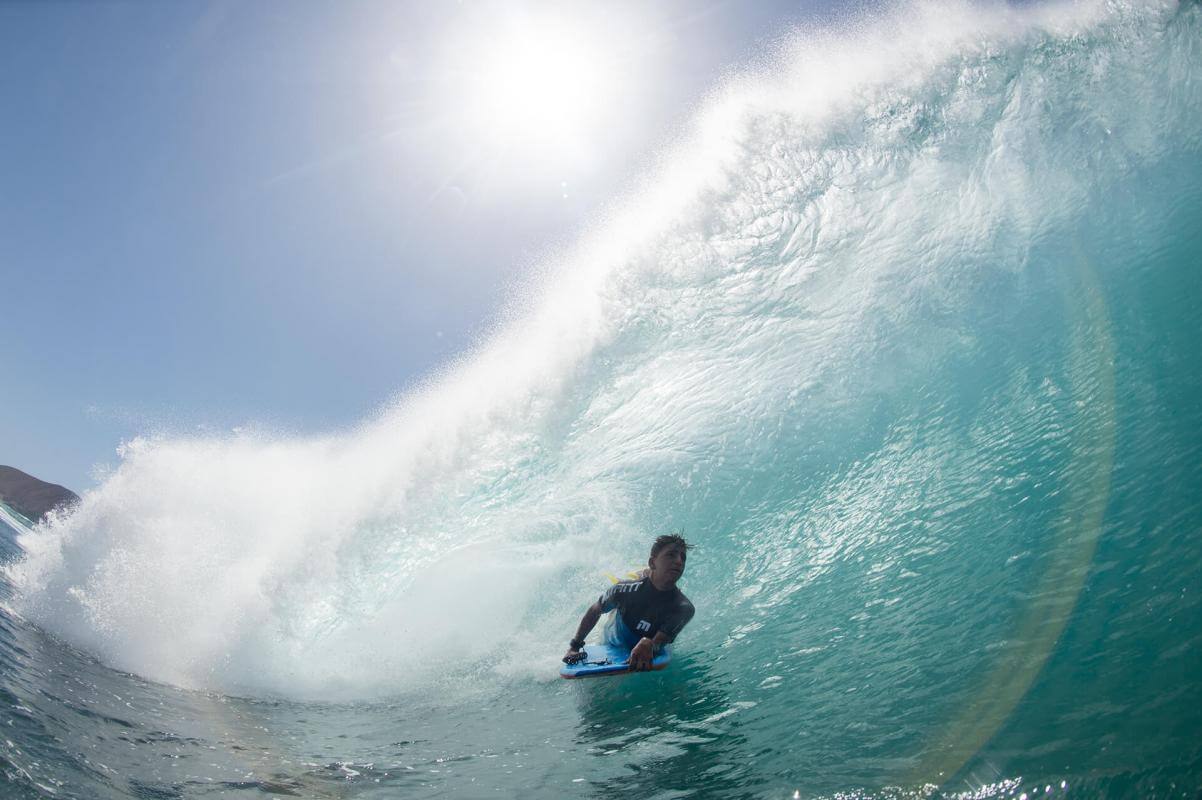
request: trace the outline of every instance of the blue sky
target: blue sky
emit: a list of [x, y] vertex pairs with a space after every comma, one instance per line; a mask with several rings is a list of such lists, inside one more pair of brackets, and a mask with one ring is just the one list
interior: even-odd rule
[[220, 432], [247, 423], [293, 433], [323, 433], [353, 425], [486, 333], [515, 284], [536, 259], [573, 240], [600, 208], [634, 184], [725, 71], [755, 58], [768, 41], [820, 13], [813, 2], [710, 3], [675, 0], [658, 4], [604, 3], [20, 3], [0, 4], [0, 276], [4, 306], [0, 319], [0, 461], [80, 491], [94, 484], [93, 465], [115, 464], [117, 444], [138, 434]]

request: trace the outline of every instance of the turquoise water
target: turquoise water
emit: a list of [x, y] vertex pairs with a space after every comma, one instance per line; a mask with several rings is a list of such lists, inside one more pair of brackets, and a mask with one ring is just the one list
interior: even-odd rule
[[[319, 797], [644, 795], [649, 797], [1198, 796], [1202, 788], [1202, 623], [1197, 576], [1202, 573], [1202, 375], [1197, 334], [1202, 282], [1202, 7], [1113, 3], [1015, 10], [913, 7], [836, 31], [802, 33], [775, 58], [721, 86], [647, 186], [616, 202], [575, 247], [548, 262], [487, 342], [354, 430], [300, 440], [247, 429], [222, 438], [146, 438], [125, 445], [119, 465], [73, 514], [33, 530], [3, 521], [6, 598], [0, 628], [1, 764], [11, 796], [162, 797], [298, 795]], [[697, 545], [682, 585], [699, 609], [664, 673], [578, 684], [557, 679], [556, 660], [605, 573], [638, 565], [653, 534], [681, 527]]]

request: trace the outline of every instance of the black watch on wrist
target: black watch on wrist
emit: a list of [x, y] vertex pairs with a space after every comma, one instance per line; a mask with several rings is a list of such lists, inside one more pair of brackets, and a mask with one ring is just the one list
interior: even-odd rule
[[582, 639], [572, 639], [569, 644], [571, 649], [578, 650], [582, 650], [585, 646], [585, 641]]

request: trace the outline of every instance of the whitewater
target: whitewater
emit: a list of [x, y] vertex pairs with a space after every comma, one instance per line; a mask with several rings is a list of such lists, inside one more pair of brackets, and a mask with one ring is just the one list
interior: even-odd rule
[[[848, 797], [1197, 796], [1202, 787], [1201, 493], [1202, 371], [1197, 338], [1202, 281], [1202, 8], [1196, 3], [1110, 1], [1044, 5], [906, 4], [831, 27], [796, 30], [760, 62], [726, 78], [641, 185], [613, 201], [572, 246], [552, 254], [517, 287], [500, 323], [476, 347], [351, 430], [303, 438], [247, 427], [225, 436], [149, 436], [124, 443], [118, 464], [75, 510], [32, 527], [6, 511], [0, 518], [0, 680], [3, 794], [14, 797], [451, 796]], [[699, 609], [665, 673], [580, 685], [557, 679], [557, 658], [606, 574], [640, 566], [653, 536], [680, 529], [697, 545], [681, 585]]]

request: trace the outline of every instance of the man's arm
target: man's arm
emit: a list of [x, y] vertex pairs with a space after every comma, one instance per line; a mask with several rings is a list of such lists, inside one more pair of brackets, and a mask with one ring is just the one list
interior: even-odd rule
[[[586, 611], [580, 622], [572, 642], [581, 644], [594, 627], [604, 612], [601, 607], [600, 601], [595, 601]], [[570, 646], [563, 659], [564, 662], [570, 664], [580, 660], [583, 643], [580, 647]]]
[[671, 636], [660, 630], [653, 638], [643, 637], [632, 650], [630, 657], [630, 669], [637, 671], [650, 669], [655, 653], [659, 648], [671, 641]]
[[655, 653], [665, 644], [673, 642], [675, 638], [694, 616], [695, 608], [685, 597], [677, 613], [670, 619], [665, 621], [664, 626], [655, 634], [654, 638], [643, 637], [631, 651], [630, 664], [632, 670], [643, 670], [650, 669]]

